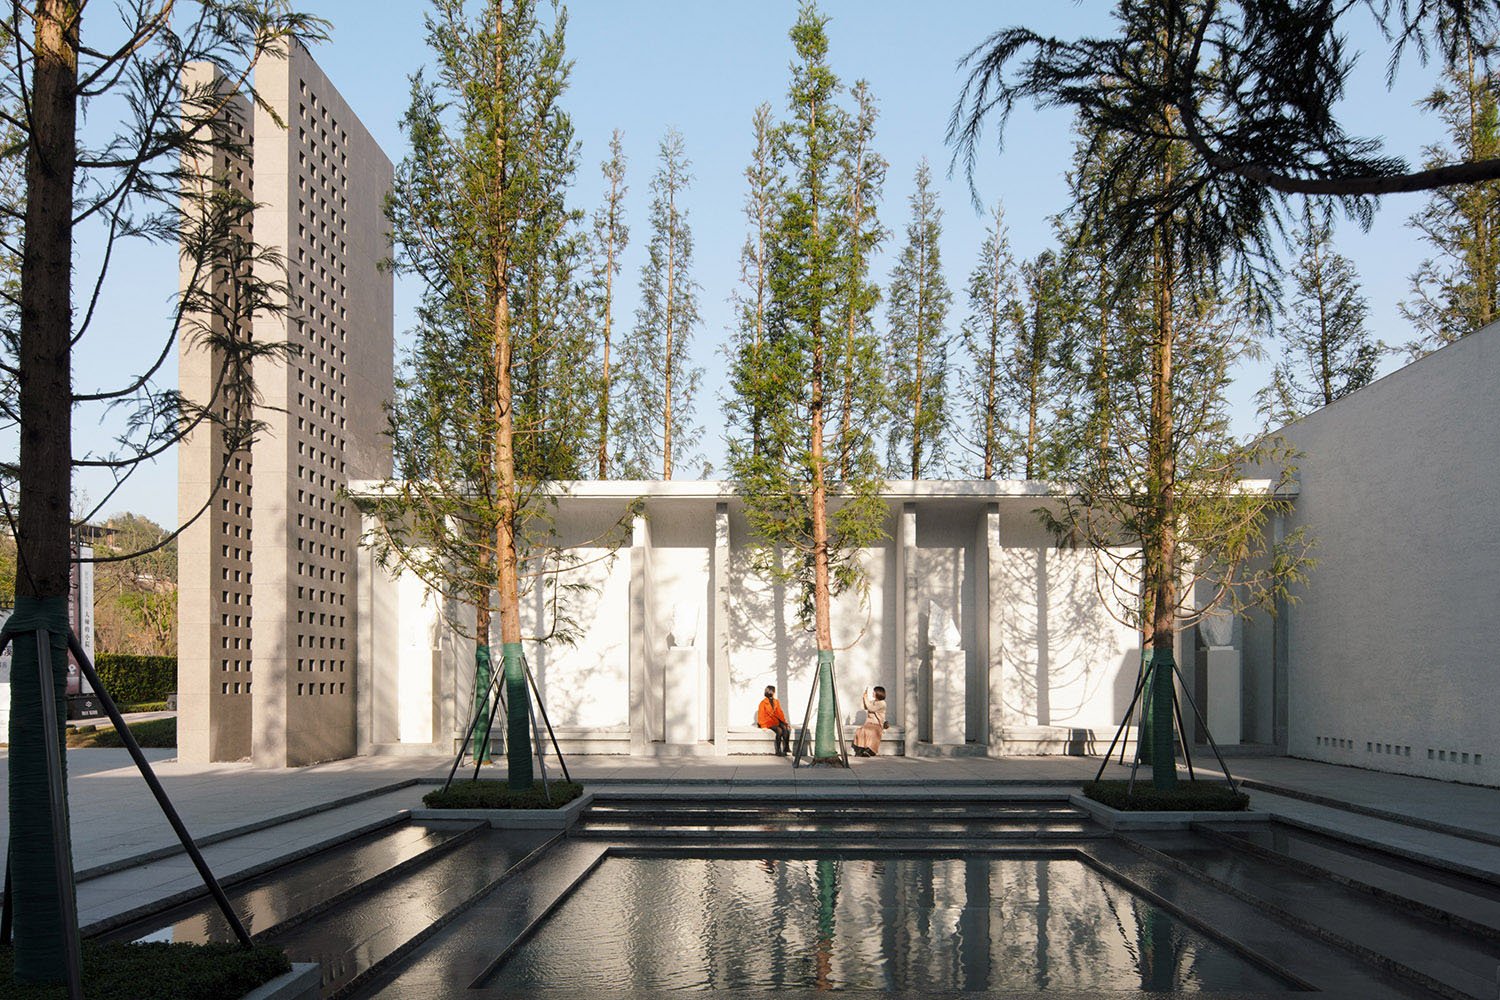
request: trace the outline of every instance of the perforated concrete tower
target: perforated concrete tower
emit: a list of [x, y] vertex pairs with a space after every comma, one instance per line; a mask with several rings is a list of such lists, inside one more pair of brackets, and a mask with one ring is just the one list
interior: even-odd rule
[[[224, 760], [250, 756], [258, 766], [294, 766], [355, 753], [355, 558], [359, 521], [342, 490], [350, 479], [385, 478], [391, 473], [383, 407], [392, 395], [392, 282], [378, 263], [387, 256], [383, 202], [392, 182], [392, 164], [307, 52], [298, 46], [287, 58], [262, 60], [255, 68], [255, 85], [269, 106], [254, 109], [254, 239], [278, 251], [284, 264], [259, 276], [288, 287], [287, 311], [255, 318], [252, 336], [262, 343], [287, 343], [295, 349], [290, 357], [256, 359], [255, 380], [261, 399], [255, 416], [265, 424], [244, 464], [243, 495], [223, 492], [207, 534], [227, 532], [237, 543], [197, 549], [190, 582], [184, 560], [179, 682], [183, 690], [184, 760]], [[184, 448], [180, 476], [183, 511], [207, 484], [197, 452]], [[209, 646], [242, 650], [244, 656], [204, 658], [189, 620], [202, 623], [207, 606]], [[223, 595], [249, 603], [240, 631], [224, 623]], [[242, 574], [244, 593], [227, 590], [225, 570], [230, 581]], [[230, 522], [237, 501], [247, 521]], [[199, 594], [205, 564], [209, 586]]]

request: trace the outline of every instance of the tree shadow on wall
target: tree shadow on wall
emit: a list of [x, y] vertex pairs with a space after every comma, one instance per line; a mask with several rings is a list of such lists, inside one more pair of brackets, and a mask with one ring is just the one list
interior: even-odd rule
[[[1130, 666], [1133, 655], [1119, 663], [1119, 628], [1098, 595], [1093, 572], [1079, 572], [1085, 564], [1051, 546], [1012, 550], [1002, 563], [999, 659], [1003, 672], [1002, 695], [1005, 718], [1031, 720], [1038, 726], [1066, 726], [1080, 719], [1104, 687], [1125, 677], [1127, 702], [1134, 683], [1134, 672], [1122, 668]], [[1118, 692], [1111, 690], [1111, 702], [1118, 700]]]

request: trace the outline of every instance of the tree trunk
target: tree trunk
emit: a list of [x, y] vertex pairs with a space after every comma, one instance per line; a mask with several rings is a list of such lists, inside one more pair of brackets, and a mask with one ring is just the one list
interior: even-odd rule
[[1174, 653], [1176, 590], [1176, 530], [1174, 425], [1172, 408], [1173, 324], [1173, 269], [1175, 261], [1168, 224], [1162, 223], [1158, 238], [1156, 286], [1156, 328], [1153, 346], [1149, 441], [1148, 483], [1156, 494], [1155, 515], [1145, 550], [1146, 576], [1149, 593], [1152, 686], [1151, 713], [1151, 762], [1154, 788], [1167, 790], [1175, 787], [1177, 782], [1174, 752]]
[[[825, 363], [821, 311], [814, 308], [811, 312], [813, 353], [810, 393], [809, 455], [812, 468], [811, 511], [813, 541], [815, 630], [818, 653], [818, 715], [814, 752], [814, 758], [832, 758], [836, 752], [836, 728], [838, 721], [834, 708], [830, 581], [826, 462], [824, 450], [825, 410]], [[812, 194], [812, 223], [814, 242], [820, 237], [819, 193], [815, 184]]]
[[[514, 448], [514, 416], [512, 382], [512, 347], [508, 277], [509, 261], [504, 246], [496, 244], [494, 262], [493, 368], [496, 379], [494, 457], [497, 514], [495, 556], [498, 563], [497, 591], [505, 688], [507, 699], [507, 763], [509, 788], [513, 791], [530, 790], [533, 782], [530, 735], [528, 731], [530, 702], [522, 660], [516, 527], [518, 495]], [[504, 122], [497, 122], [496, 137], [498, 168], [496, 202], [502, 205], [506, 194], [507, 170]], [[504, 80], [505, 43], [503, 9], [496, 7], [496, 80]]]
[[600, 438], [598, 458], [598, 479], [607, 479], [609, 458], [608, 449], [610, 413], [611, 370], [612, 294], [613, 264], [615, 252], [615, 206], [618, 183], [612, 179], [611, 186], [606, 259], [606, 283], [604, 307], [603, 360], [600, 417]]
[[[66, 716], [67, 608], [70, 581], [71, 385], [71, 269], [80, 4], [71, 0], [40, 0], [35, 6], [35, 54], [31, 86], [32, 128], [25, 162], [26, 212], [21, 272], [21, 320], [19, 345], [20, 483], [15, 613], [7, 629], [15, 636], [12, 666], [9, 807], [16, 982], [62, 982], [66, 977], [65, 939], [54, 864], [55, 852], [67, 849], [54, 841], [49, 807], [47, 757], [54, 752], [61, 756], [66, 776], [66, 753], [60, 753]], [[28, 630], [41, 627], [51, 632], [52, 691], [44, 691], [39, 679], [37, 640]], [[41, 722], [42, 696], [55, 699], [59, 724], [57, 732], [46, 732]]]

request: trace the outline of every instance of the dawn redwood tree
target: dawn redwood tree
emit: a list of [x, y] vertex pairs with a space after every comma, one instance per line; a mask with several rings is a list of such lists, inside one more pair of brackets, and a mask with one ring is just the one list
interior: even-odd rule
[[612, 387], [613, 374], [611, 357], [614, 305], [614, 282], [621, 269], [620, 257], [628, 246], [629, 230], [623, 218], [623, 200], [628, 188], [625, 183], [626, 158], [623, 149], [621, 130], [615, 129], [610, 137], [610, 157], [601, 163], [601, 171], [608, 184], [604, 205], [593, 215], [592, 276], [594, 297], [592, 319], [595, 323], [601, 356], [598, 409], [599, 413], [597, 478], [609, 479], [610, 446], [614, 432], [611, 427]]
[[835, 460], [846, 449], [832, 414], [846, 332], [840, 307], [839, 285], [849, 244], [840, 229], [837, 202], [838, 159], [845, 146], [847, 115], [836, 102], [841, 88], [827, 61], [826, 20], [811, 3], [803, 3], [791, 34], [796, 53], [788, 97], [788, 120], [775, 130], [775, 153], [786, 172], [781, 184], [778, 212], [768, 238], [768, 297], [761, 343], [741, 339], [732, 374], [739, 435], [730, 442], [729, 464], [759, 545], [756, 568], [800, 586], [800, 619], [814, 634], [818, 651], [815, 759], [835, 758], [838, 721], [834, 712], [835, 656], [831, 624], [831, 601], [837, 594], [866, 584], [859, 562], [860, 550], [882, 537], [886, 508], [878, 493], [882, 483], [873, 447], [850, 448], [847, 474], [837, 479]]
[[[562, 203], [577, 162], [571, 119], [559, 103], [568, 79], [563, 10], [547, 24], [534, 0], [493, 0], [471, 10], [462, 0], [435, 0], [426, 20], [434, 76], [414, 76], [403, 128], [412, 147], [400, 165], [387, 211], [393, 227], [394, 268], [418, 279], [422, 291], [414, 346], [400, 373], [390, 424], [396, 478], [376, 502], [376, 548], [385, 561], [416, 573], [432, 588], [474, 609], [476, 648], [476, 711], [482, 709], [490, 681], [492, 616], [497, 617], [507, 709], [506, 739], [509, 786], [516, 791], [533, 787], [532, 742], [528, 731], [530, 700], [522, 659], [521, 597], [531, 586], [555, 587], [563, 554], [551, 544], [551, 480], [575, 477], [594, 460], [594, 403], [580, 394], [592, 368], [573, 277], [580, 249], [575, 214]], [[559, 614], [544, 626], [542, 639], [569, 637], [571, 624]]]
[[891, 420], [889, 430], [888, 466], [892, 475], [909, 474], [909, 479], [920, 480], [943, 468], [950, 418], [947, 391], [947, 311], [952, 299], [941, 265], [942, 212], [932, 188], [930, 168], [925, 158], [917, 166], [905, 241], [889, 282], [887, 362], [890, 374]]
[[959, 422], [958, 444], [971, 460], [970, 473], [988, 481], [1006, 473], [1010, 460], [1008, 428], [1009, 413], [1003, 390], [1008, 331], [1020, 322], [1015, 313], [1022, 308], [1016, 278], [1016, 264], [1010, 248], [1003, 207], [997, 200], [967, 286], [968, 312], [960, 331], [966, 361], [959, 390], [965, 420]]
[[653, 197], [650, 212], [651, 233], [641, 279], [640, 307], [622, 358], [629, 394], [627, 409], [629, 414], [627, 474], [631, 478], [672, 479], [675, 468], [692, 459], [692, 450], [702, 431], [692, 423], [693, 406], [703, 371], [692, 363], [689, 349], [692, 336], [699, 323], [696, 282], [692, 278], [693, 239], [683, 199], [691, 180], [682, 135], [671, 128], [660, 142], [658, 169], [651, 182]]
[[1317, 217], [1308, 205], [1293, 241], [1299, 253], [1290, 273], [1296, 288], [1278, 332], [1284, 357], [1275, 365], [1271, 383], [1260, 393], [1261, 409], [1273, 427], [1290, 422], [1367, 384], [1373, 379], [1382, 348], [1371, 337], [1364, 323], [1369, 309], [1352, 262], [1334, 249], [1331, 222]]
[[[85, 24], [83, 0], [42, 0], [12, 7], [1, 32], [7, 55], [0, 63], [0, 114], [6, 134], [0, 179], [16, 184], [0, 195], [0, 256], [19, 263], [14, 277], [0, 283], [4, 332], [0, 345], [0, 419], [19, 432], [19, 457], [0, 464], [0, 502], [17, 543], [16, 608], [6, 632], [15, 637], [10, 734], [10, 863], [13, 874], [15, 980], [58, 983], [66, 974], [65, 942], [54, 867], [56, 851], [48, 810], [46, 756], [62, 744], [62, 733], [43, 731], [35, 628], [50, 631], [58, 719], [65, 719], [65, 662], [72, 531], [71, 488], [74, 468], [109, 469], [116, 483], [98, 502], [104, 505], [137, 467], [169, 451], [189, 433], [219, 433], [230, 455], [248, 446], [258, 427], [251, 414], [253, 361], [279, 349], [252, 343], [245, 332], [255, 315], [278, 308], [286, 288], [254, 277], [282, 262], [252, 242], [247, 229], [252, 203], [235, 193], [215, 164], [241, 148], [225, 121], [231, 93], [254, 92], [249, 77], [256, 60], [321, 36], [323, 23], [276, 2], [131, 3]], [[121, 357], [117, 385], [75, 388], [71, 369], [74, 350], [119, 349], [108, 338], [105, 275], [134, 239], [179, 246], [185, 276], [155, 348], [139, 358]], [[213, 398], [191, 402], [161, 384], [162, 370], [179, 336], [223, 362]], [[70, 424], [76, 411], [111, 407], [121, 431], [111, 452], [75, 455]], [[84, 234], [104, 247], [96, 273], [73, 273], [78, 241]], [[219, 81], [191, 84], [184, 71], [193, 62], [210, 63]], [[181, 527], [151, 544], [166, 546]], [[130, 559], [129, 551], [95, 561]]]
[[[1500, 319], [1500, 178], [1433, 190], [1424, 206], [1408, 223], [1433, 250], [1433, 256], [1425, 259], [1411, 279], [1412, 298], [1401, 304], [1401, 314], [1416, 327], [1418, 337], [1405, 347], [1414, 359]], [[1422, 104], [1439, 118], [1447, 132], [1448, 144], [1428, 146], [1426, 165], [1434, 169], [1455, 163], [1500, 157], [1500, 82], [1469, 43], [1457, 63], [1447, 66], [1441, 83]]]

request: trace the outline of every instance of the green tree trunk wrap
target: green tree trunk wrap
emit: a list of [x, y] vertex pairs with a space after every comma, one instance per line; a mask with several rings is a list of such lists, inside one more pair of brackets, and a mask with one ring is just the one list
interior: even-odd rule
[[1173, 706], [1174, 702], [1174, 658], [1171, 649], [1155, 649], [1153, 654], [1151, 683], [1152, 697], [1150, 712], [1152, 723], [1151, 737], [1153, 786], [1157, 789], [1168, 790], [1175, 788], [1177, 783], [1175, 763]]
[[471, 752], [476, 760], [488, 763], [491, 759], [487, 726], [489, 694], [492, 679], [489, 644], [478, 643], [475, 652], [475, 679], [474, 710], [477, 716], [472, 736]]
[[814, 750], [814, 759], [837, 757], [837, 744], [836, 727], [838, 723], [835, 713], [833, 691], [833, 678], [834, 652], [830, 650], [819, 650], [817, 660], [818, 703]]
[[522, 663], [522, 645], [518, 643], [505, 643], [501, 646], [507, 705], [507, 757], [508, 787], [514, 791], [528, 790], [534, 785], [529, 720], [530, 701], [525, 674]]
[[[49, 799], [47, 757], [50, 739], [62, 746], [66, 721], [66, 679], [68, 620], [67, 597], [17, 597], [15, 610], [3, 630], [10, 637], [13, 651], [9, 732], [9, 837], [13, 900], [14, 980], [23, 983], [65, 982], [66, 960], [61, 911], [59, 905]], [[50, 631], [53, 669], [53, 697], [57, 707], [58, 732], [50, 735], [44, 731], [35, 629]], [[64, 779], [67, 760], [65, 752], [62, 757]]]

